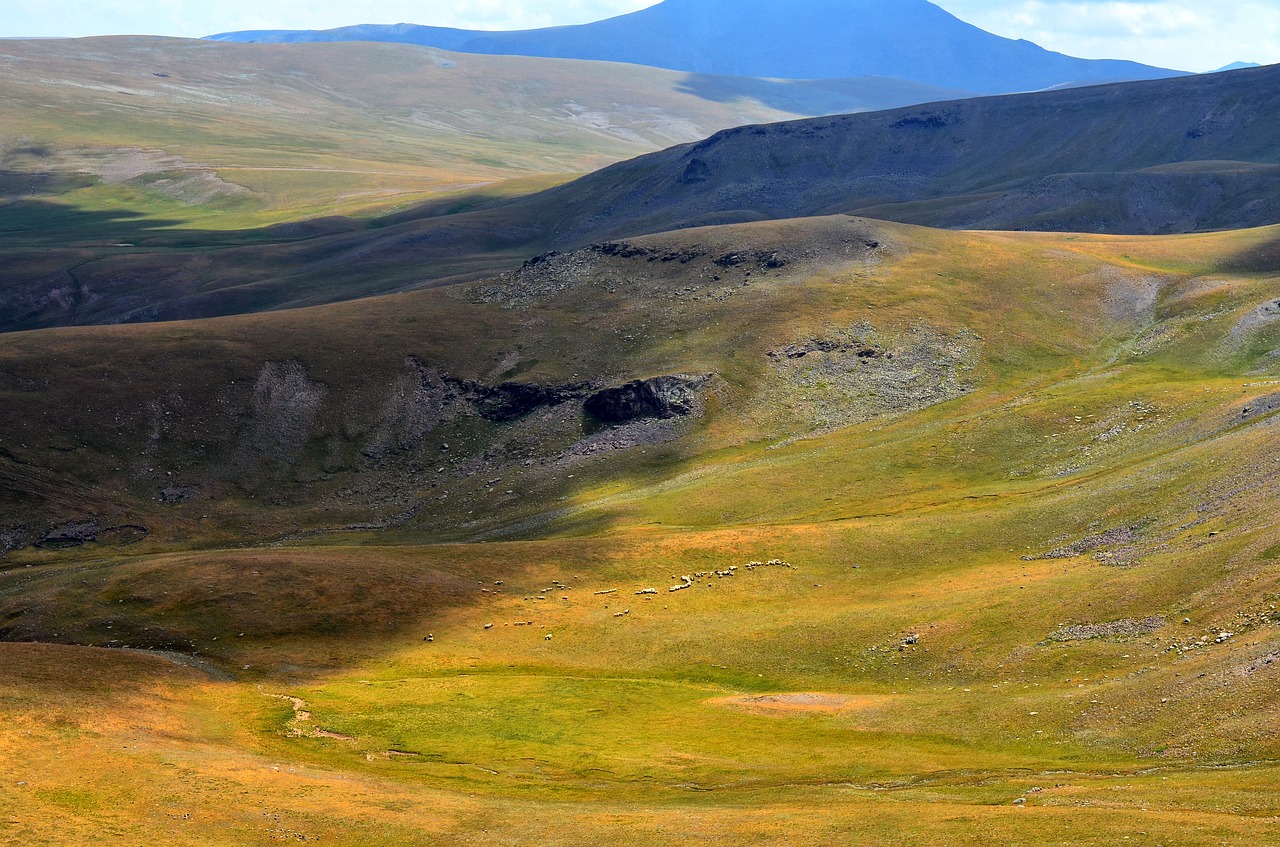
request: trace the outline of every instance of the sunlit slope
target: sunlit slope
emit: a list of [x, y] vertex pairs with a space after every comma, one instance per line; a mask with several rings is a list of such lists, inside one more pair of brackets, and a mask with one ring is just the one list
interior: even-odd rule
[[[336, 844], [785, 842], [803, 844], [1266, 844], [1275, 839], [1280, 580], [1274, 447], [1280, 337], [1274, 230], [1159, 238], [953, 233], [838, 218], [689, 231], [541, 261], [514, 278], [299, 312], [176, 325], [47, 331], [0, 338], [6, 409], [4, 480], [27, 488], [2, 511], [30, 510], [8, 546], [45, 542], [13, 551], [0, 575], [0, 624], [9, 639], [162, 648], [197, 657], [196, 668], [168, 668], [158, 658], [79, 647], [0, 645], [0, 692], [11, 718], [0, 730], [9, 832], [28, 841], [74, 844], [105, 828], [146, 845], [183, 834], [229, 845], [303, 836]], [[455, 404], [453, 419], [429, 428], [427, 388], [453, 377], [486, 385], [605, 385], [669, 374], [712, 375], [691, 415], [597, 430], [575, 398], [502, 422]], [[71, 520], [99, 522], [100, 541], [71, 546]], [[333, 525], [362, 526], [345, 534], [300, 534]], [[79, 375], [43, 386], [37, 370]], [[413, 544], [467, 536], [489, 543]]]

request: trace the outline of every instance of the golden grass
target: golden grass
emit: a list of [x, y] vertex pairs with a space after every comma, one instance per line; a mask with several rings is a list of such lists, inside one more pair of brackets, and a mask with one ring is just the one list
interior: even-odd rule
[[[934, 232], [875, 224], [891, 254], [875, 268], [834, 262], [760, 282], [732, 301], [673, 301], [687, 280], [664, 266], [622, 292], [581, 285], [547, 298], [534, 313], [470, 302], [460, 291], [431, 291], [313, 310], [194, 323], [33, 333], [0, 339], [5, 372], [21, 375], [38, 365], [80, 375], [39, 395], [67, 415], [59, 432], [96, 438], [96, 411], [73, 403], [95, 385], [116, 385], [114, 398], [139, 407], [163, 385], [213, 386], [250, 378], [262, 361], [301, 360], [354, 406], [379, 407], [360, 387], [413, 353], [471, 379], [493, 372], [519, 340], [533, 380], [716, 371], [727, 383], [704, 425], [679, 445], [589, 467], [484, 520], [444, 511], [438, 524], [226, 550], [235, 532], [288, 532], [314, 515], [304, 496], [276, 507], [230, 497], [159, 519], [157, 537], [134, 549], [14, 554], [0, 581], [8, 606], [104, 640], [163, 626], [188, 637], [232, 682], [136, 654], [71, 647], [0, 645], [0, 756], [14, 779], [0, 783], [0, 832], [20, 843], [275, 843], [300, 837], [334, 844], [799, 844], [1250, 845], [1276, 842], [1280, 571], [1272, 422], [1242, 410], [1276, 392], [1275, 327], [1232, 339], [1241, 317], [1277, 294], [1270, 275], [1230, 268], [1275, 237], [1271, 231], [1160, 239]], [[921, 322], [982, 337], [974, 391], [938, 406], [794, 439], [791, 412], [754, 403], [769, 375], [766, 351], [863, 320], [885, 329]], [[654, 236], [652, 244], [830, 243], [872, 225], [834, 219]], [[455, 543], [460, 527], [499, 528], [518, 514], [545, 520], [498, 543]], [[111, 484], [94, 453], [23, 453], [62, 468]], [[23, 413], [19, 444], [40, 444], [42, 419], [16, 390], [4, 398]], [[321, 735], [292, 733], [294, 708], [276, 694], [299, 698]], [[154, 373], [130, 364], [120, 351], [173, 363]], [[142, 427], [127, 432], [100, 456], [123, 454]], [[1088, 547], [1088, 538], [1123, 529], [1130, 535]], [[796, 567], [744, 568], [777, 557]]]

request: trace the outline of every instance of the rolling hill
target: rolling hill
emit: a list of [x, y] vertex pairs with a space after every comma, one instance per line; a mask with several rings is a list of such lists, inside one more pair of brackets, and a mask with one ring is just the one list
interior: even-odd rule
[[845, 213], [945, 228], [1018, 229], [1147, 234], [1258, 226], [1279, 222], [1280, 146], [1275, 116], [1280, 66], [1211, 75], [953, 102], [881, 112], [738, 128], [608, 167], [565, 185], [517, 198], [454, 198], [364, 224], [348, 221], [315, 222], [305, 227], [212, 235], [192, 230], [176, 242], [169, 233], [129, 225], [126, 246], [62, 248], [39, 241], [7, 251], [8, 276], [0, 297], [7, 330], [56, 325], [188, 318], [309, 305], [475, 278], [517, 265], [539, 254], [681, 227]]
[[1275, 835], [1280, 628], [1274, 444], [1280, 340], [1275, 229], [1154, 237], [945, 231], [839, 216], [694, 229], [630, 239], [551, 257], [492, 280], [316, 308], [182, 323], [58, 329], [0, 335], [0, 676], [3, 833], [17, 843], [79, 844], [108, 833], [134, 844], [314, 842], [351, 845], [756, 843], [965, 845], [1266, 844]]
[[[1280, 483], [1274, 446], [1280, 414], [1280, 215], [1275, 195], [1277, 67], [733, 128], [527, 194], [507, 183], [470, 192], [387, 178], [387, 193], [322, 202], [343, 170], [421, 166], [395, 174], [538, 172], [540, 149], [517, 119], [486, 143], [509, 156], [485, 163], [459, 125], [518, 112], [558, 127], [558, 164], [669, 132], [627, 109], [592, 129], [527, 107], [581, 96], [516, 79], [535, 72], [587, 74], [586, 63], [465, 56], [400, 45], [190, 45], [102, 41], [97, 80], [67, 44], [0, 46], [24, 96], [3, 186], [14, 199], [0, 262], [0, 589], [0, 842], [30, 844], [318, 843], [337, 847], [738, 844], [1084, 847], [1272, 844], [1280, 814]], [[487, 110], [411, 132], [409, 84], [457, 71]], [[270, 165], [272, 155], [322, 175], [216, 200], [216, 179]], [[731, 95], [709, 99], [656, 70], [648, 95], [712, 118], [746, 107]], [[342, 72], [376, 66], [388, 86], [360, 101]], [[142, 134], [164, 151], [117, 159]]]
[[1123, 61], [1082, 60], [1051, 52], [1029, 42], [999, 37], [965, 23], [925, 0], [671, 0], [646, 9], [591, 24], [518, 32], [482, 32], [409, 25], [384, 26], [366, 25], [323, 31], [266, 31], [227, 33], [211, 36], [213, 40], [282, 43], [325, 41], [384, 41], [423, 44], [460, 52], [616, 61], [698, 73], [796, 79], [880, 76], [992, 94], [1038, 90], [1065, 85], [1177, 76], [1179, 72]]
[[703, 76], [586, 62], [462, 55], [406, 45], [328, 44], [289, 46], [238, 45], [161, 38], [104, 38], [79, 40], [7, 40], [0, 45], [0, 236], [8, 247], [32, 237], [63, 245], [80, 241], [131, 241], [105, 222], [133, 220], [148, 226], [233, 229], [327, 215], [363, 215], [515, 179], [525, 183], [492, 191], [528, 190], [672, 144], [700, 140], [719, 128], [806, 115], [867, 110], [961, 96], [966, 92], [885, 80], [794, 82]]

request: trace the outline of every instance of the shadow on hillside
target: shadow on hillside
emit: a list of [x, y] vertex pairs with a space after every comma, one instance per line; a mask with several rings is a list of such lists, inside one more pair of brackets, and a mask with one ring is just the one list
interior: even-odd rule
[[[135, 243], [153, 236], [179, 224], [176, 220], [149, 218], [143, 214], [123, 209], [107, 210], [87, 210], [43, 199], [21, 199], [0, 203], [0, 249], [7, 250], [31, 246], [55, 246], [62, 247], [105, 241]], [[0, 181], [6, 174], [0, 173]]]
[[1221, 266], [1224, 271], [1239, 273], [1280, 273], [1280, 236], [1230, 257]]

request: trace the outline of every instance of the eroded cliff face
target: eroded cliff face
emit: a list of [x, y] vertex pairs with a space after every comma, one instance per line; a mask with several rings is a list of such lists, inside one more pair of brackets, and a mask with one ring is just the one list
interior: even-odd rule
[[116, 498], [77, 498], [73, 485], [39, 487], [37, 467], [13, 461], [5, 470], [25, 477], [27, 497], [0, 522], [3, 554], [35, 545], [61, 549], [103, 544], [122, 547], [152, 537], [162, 541], [170, 518], [233, 521], [250, 533], [267, 511], [292, 517], [265, 520], [264, 537], [285, 531], [372, 530], [408, 525], [439, 533], [465, 533], [494, 523], [498, 511], [515, 514], [541, 509], [584, 468], [608, 462], [634, 450], [674, 442], [692, 430], [703, 414], [710, 376], [667, 375], [615, 385], [593, 382], [553, 385], [508, 380], [489, 383], [459, 377], [412, 355], [390, 374], [371, 374], [357, 383], [330, 384], [303, 361], [261, 362], [252, 379], [230, 379], [216, 391], [189, 391], [175, 384], [134, 410], [119, 411], [116, 443], [121, 487]]
[[[211, 522], [260, 539], [316, 532], [404, 528], [442, 537], [473, 537], [555, 514], [582, 478], [620, 468], [640, 450], [678, 450], [708, 412], [708, 397], [733, 393], [715, 374], [673, 373], [610, 383], [603, 379], [567, 384], [466, 379], [413, 355], [393, 370], [332, 382], [302, 360], [261, 362], [250, 379], [229, 379], [212, 392], [171, 385], [136, 409], [117, 412], [119, 438], [113, 444], [120, 477], [57, 482], [34, 464], [11, 463], [4, 469], [37, 494], [0, 523], [3, 553], [34, 545], [61, 549], [99, 544], [120, 546], [172, 537], [171, 521], [186, 521], [190, 533], [206, 531]], [[755, 394], [726, 414], [753, 416], [796, 437], [917, 410], [967, 393], [981, 343], [968, 332], [951, 338], [924, 326], [888, 336], [867, 325], [798, 341], [764, 355], [765, 378]], [[77, 485], [87, 488], [118, 483], [114, 497], [77, 497]]]
[[[0, 555], [43, 542], [71, 545], [259, 542], [317, 532], [403, 528], [416, 538], [467, 539], [535, 530], [581, 503], [583, 495], [725, 445], [803, 437], [880, 417], [903, 415], [968, 392], [979, 379], [983, 345], [976, 333], [888, 315], [864, 324], [862, 300], [891, 289], [893, 267], [911, 255], [899, 231], [843, 215], [798, 225], [709, 228], [671, 236], [607, 242], [571, 253], [549, 253], [495, 279], [348, 306], [201, 323], [58, 334], [0, 345], [0, 396], [14, 411], [0, 431]], [[83, 524], [97, 532], [62, 531]]]
[[699, 401], [701, 392], [712, 376], [668, 375], [645, 380], [635, 380], [619, 386], [607, 388], [594, 393], [585, 401], [584, 408], [586, 413], [601, 423], [617, 425], [657, 419], [664, 420], [692, 415], [701, 411]]
[[240, 440], [234, 466], [240, 469], [263, 461], [289, 465], [296, 461], [314, 430], [316, 419], [329, 394], [329, 389], [321, 383], [310, 379], [303, 363], [291, 361], [282, 363], [268, 362], [263, 365], [254, 384], [250, 409], [250, 426]]

